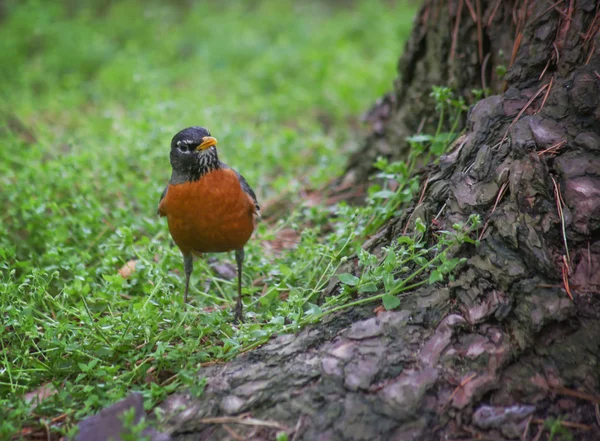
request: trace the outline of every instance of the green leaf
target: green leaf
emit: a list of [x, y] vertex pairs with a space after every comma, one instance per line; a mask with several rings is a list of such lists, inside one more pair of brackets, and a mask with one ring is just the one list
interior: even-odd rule
[[415, 227], [418, 233], [425, 233], [427, 228], [426, 227], [425, 223], [423, 222], [421, 218], [417, 218], [415, 222]]
[[423, 143], [431, 141], [432, 137], [431, 135], [421, 134], [417, 134], [419, 135], [415, 135], [407, 137], [406, 140], [409, 142], [419, 143]]
[[317, 316], [323, 314], [323, 312], [321, 308], [318, 305], [311, 303], [308, 304], [308, 309], [306, 310], [306, 314], [309, 315], [313, 315]]
[[429, 284], [432, 284], [436, 282], [441, 281], [443, 280], [443, 276], [442, 272], [438, 270], [435, 270], [431, 272], [429, 279]]
[[288, 437], [287, 433], [283, 432], [278, 432], [276, 435], [276, 441], [288, 441], [289, 437]]
[[368, 293], [377, 292], [378, 290], [377, 286], [376, 284], [372, 282], [367, 282], [369, 283], [361, 284], [358, 288], [358, 292], [361, 293]]
[[401, 304], [400, 299], [396, 296], [389, 294], [385, 294], [382, 298], [383, 304], [386, 310], [392, 310], [396, 308]]
[[338, 275], [338, 278], [343, 284], [351, 286], [356, 286], [359, 282], [359, 278], [351, 274], [347, 273], [343, 273]]
[[387, 190], [381, 190], [371, 195], [371, 198], [376, 199], [386, 199], [391, 197], [395, 194], [393, 191]]
[[267, 332], [263, 330], [257, 329], [258, 330], [254, 330], [249, 333], [250, 337], [254, 338], [255, 339], [261, 338], [269, 334]]

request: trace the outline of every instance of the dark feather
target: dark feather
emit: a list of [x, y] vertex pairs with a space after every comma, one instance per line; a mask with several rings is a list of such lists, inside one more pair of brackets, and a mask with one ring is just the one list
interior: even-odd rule
[[160, 215], [160, 211], [159, 210], [160, 204], [166, 195], [168, 190], [169, 185], [167, 185], [163, 191], [159, 200], [159, 203], [157, 209], [157, 215]]

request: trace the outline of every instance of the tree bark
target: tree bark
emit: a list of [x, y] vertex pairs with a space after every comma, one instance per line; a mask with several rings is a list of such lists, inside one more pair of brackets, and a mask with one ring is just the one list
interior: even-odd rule
[[[162, 405], [173, 438], [181, 440], [236, 439], [273, 440], [277, 431], [286, 431], [293, 440], [338, 440], [549, 439], [550, 430], [542, 424], [551, 417], [561, 418], [576, 440], [600, 440], [600, 430], [594, 413], [600, 400], [600, 100], [600, 11], [594, 0], [563, 1], [427, 0], [416, 19], [414, 33], [401, 59], [396, 87], [368, 114], [374, 130], [349, 165], [347, 180], [360, 183], [370, 174], [372, 161], [380, 154], [399, 160], [408, 153], [404, 138], [432, 124], [434, 106], [428, 95], [432, 85], [448, 85], [467, 97], [472, 88], [485, 86], [498, 93], [475, 104], [465, 121], [466, 131], [455, 149], [430, 168], [422, 201], [391, 222], [364, 246], [376, 253], [409, 228], [417, 217], [444, 230], [476, 213], [484, 220], [480, 247], [464, 247], [455, 253], [467, 259], [451, 283], [428, 286], [405, 297], [400, 310], [374, 314], [370, 306], [346, 312], [297, 334], [280, 336], [229, 363], [206, 368], [199, 374], [207, 379], [206, 391], [199, 400], [181, 393], [171, 397]], [[497, 76], [497, 66], [510, 66], [505, 79]], [[235, 419], [249, 412], [253, 420]]]

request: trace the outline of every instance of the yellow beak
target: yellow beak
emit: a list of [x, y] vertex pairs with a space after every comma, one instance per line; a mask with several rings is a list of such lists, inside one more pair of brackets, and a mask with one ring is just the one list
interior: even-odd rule
[[213, 137], [209, 136], [207, 136], [202, 138], [202, 143], [197, 146], [195, 150], [205, 150], [212, 146], [216, 145], [217, 143], [217, 139]]

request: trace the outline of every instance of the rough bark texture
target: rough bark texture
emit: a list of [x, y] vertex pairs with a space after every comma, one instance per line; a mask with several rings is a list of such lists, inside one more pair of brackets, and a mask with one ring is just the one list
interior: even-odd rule
[[[403, 137], [416, 132], [423, 119], [427, 125], [433, 108], [427, 96], [431, 85], [449, 84], [462, 93], [480, 84], [482, 71], [488, 87], [501, 92], [505, 87], [495, 76], [495, 66], [510, 63], [515, 35], [519, 35], [514, 60], [506, 78], [506, 93], [481, 100], [469, 113], [466, 133], [454, 150], [429, 172], [423, 202], [392, 222], [366, 245], [375, 253], [400, 234], [417, 216], [430, 223], [437, 213], [436, 227], [444, 229], [478, 212], [486, 224], [479, 246], [456, 251], [468, 259], [451, 284], [430, 286], [404, 297], [401, 310], [374, 314], [371, 307], [347, 312], [296, 335], [281, 336], [230, 363], [202, 369], [201, 375], [208, 379], [205, 394], [198, 400], [180, 393], [163, 404], [171, 434], [177, 440], [274, 439], [276, 431], [285, 430], [293, 440], [342, 440], [549, 439], [549, 430], [536, 437], [547, 417], [559, 417], [569, 422], [575, 440], [599, 440], [600, 430], [593, 411], [600, 397], [600, 42], [600, 14], [594, 0], [548, 1], [427, 1], [417, 18], [414, 34], [400, 63], [400, 77], [395, 90], [370, 114], [375, 131], [351, 165], [352, 180], [367, 176], [372, 158], [381, 153], [400, 159], [406, 152]], [[278, 423], [279, 427], [229, 420], [206, 420], [211, 417], [238, 416], [247, 412], [257, 419]]]

